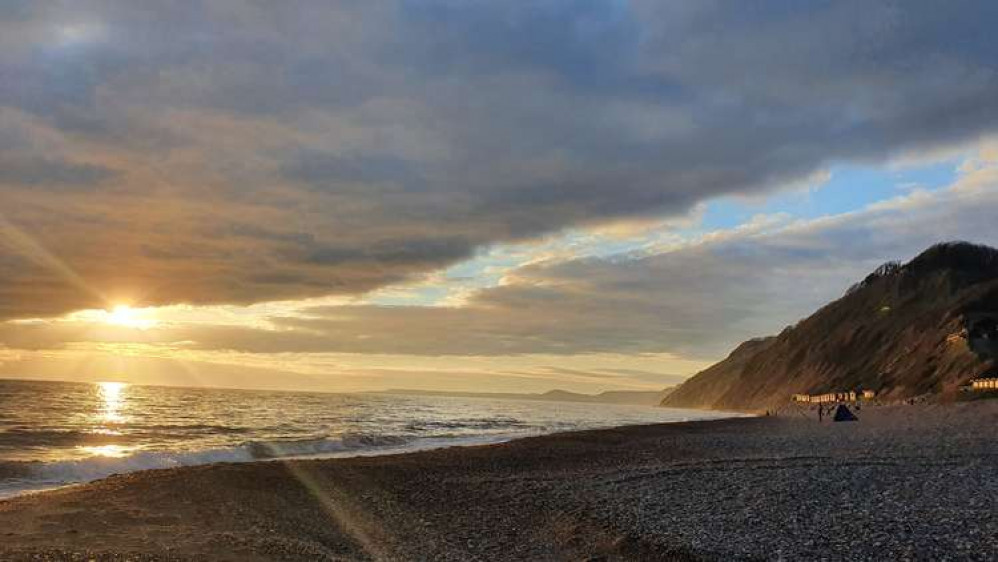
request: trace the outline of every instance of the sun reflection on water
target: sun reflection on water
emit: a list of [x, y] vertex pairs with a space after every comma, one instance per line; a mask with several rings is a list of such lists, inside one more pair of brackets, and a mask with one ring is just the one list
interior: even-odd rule
[[124, 418], [121, 413], [125, 398], [124, 391], [127, 383], [115, 382], [97, 382], [99, 397], [101, 400], [101, 409], [99, 413], [99, 421], [105, 423], [117, 424], [123, 422]]
[[[93, 415], [92, 422], [94, 426], [88, 432], [94, 435], [113, 436], [123, 435], [119, 428], [126, 420], [126, 416], [122, 412], [126, 402], [126, 394], [127, 384], [120, 382], [97, 382], [96, 387], [98, 403], [98, 409]], [[78, 450], [89, 456], [117, 458], [127, 456], [133, 448], [112, 443], [100, 445], [78, 446]]]
[[100, 446], [84, 446], [79, 448], [82, 450], [92, 456], [96, 456], [114, 458], [119, 458], [127, 456], [131, 449], [120, 445], [102, 445]]

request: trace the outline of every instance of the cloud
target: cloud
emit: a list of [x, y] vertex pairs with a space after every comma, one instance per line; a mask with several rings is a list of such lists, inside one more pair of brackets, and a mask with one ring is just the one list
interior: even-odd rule
[[[353, 295], [413, 279], [466, 259], [488, 245], [525, 240], [569, 228], [684, 214], [706, 199], [725, 194], [749, 195], [800, 182], [837, 161], [881, 161], [910, 149], [927, 151], [975, 139], [998, 126], [998, 76], [994, 71], [996, 7], [985, 1], [949, 5], [944, 19], [933, 2], [873, 5], [856, 1], [811, 6], [789, 1], [751, 7], [717, 2], [411, 2], [302, 2], [289, 5], [181, 2], [148, 6], [98, 0], [70, 4], [19, 3], [0, 18], [0, 111], [32, 125], [28, 131], [0, 123], [0, 147], [27, 141], [28, 148], [0, 172], [0, 195], [8, 222], [63, 265], [55, 269], [3, 244], [0, 317], [43, 316], [127, 299], [147, 303], [247, 303], [338, 294]], [[627, 338], [591, 325], [586, 339], [622, 340]], [[94, 189], [112, 171], [115, 189]], [[53, 190], [22, 189], [44, 183]]]
[[[254, 326], [172, 323], [144, 331], [67, 321], [1, 324], [0, 344], [19, 349], [56, 349], [77, 343], [135, 343], [170, 346], [189, 352], [230, 352], [250, 354], [343, 354], [432, 358], [657, 354], [702, 361], [720, 358], [745, 339], [775, 333], [844, 293], [846, 289], [885, 261], [909, 259], [939, 240], [965, 239], [998, 246], [998, 236], [992, 226], [998, 202], [998, 168], [988, 146], [983, 146], [980, 157], [969, 160], [955, 183], [936, 192], [916, 191], [852, 212], [805, 221], [759, 219], [746, 225], [642, 253], [584, 258], [559, 257], [531, 262], [507, 272], [501, 285], [471, 290], [459, 306], [391, 306], [368, 304], [314, 306], [267, 313], [265, 324]], [[583, 368], [590, 380], [611, 374]]]
[[98, 165], [60, 161], [42, 157], [22, 159], [0, 159], [0, 186], [38, 188], [57, 191], [94, 188], [102, 182], [114, 176], [114, 171]]

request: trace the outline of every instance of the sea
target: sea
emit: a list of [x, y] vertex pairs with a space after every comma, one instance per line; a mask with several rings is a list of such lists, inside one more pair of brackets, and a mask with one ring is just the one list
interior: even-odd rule
[[721, 418], [735, 414], [645, 406], [371, 393], [345, 394], [146, 386], [115, 382], [85, 383], [12, 380], [0, 380], [0, 498], [95, 480], [117, 473], [211, 463], [389, 454], [443, 447], [495, 443], [528, 436], [586, 429]]

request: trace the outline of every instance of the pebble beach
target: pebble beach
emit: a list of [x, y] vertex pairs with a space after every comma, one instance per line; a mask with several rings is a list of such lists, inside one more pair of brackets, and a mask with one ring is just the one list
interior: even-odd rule
[[992, 560], [998, 558], [998, 443], [995, 439], [998, 400], [956, 404], [865, 407], [856, 422], [818, 422], [815, 412], [790, 407], [776, 416], [640, 426], [550, 435], [485, 446], [460, 447], [399, 455], [347, 459], [223, 464], [139, 472], [0, 502], [0, 560], [455, 560]]

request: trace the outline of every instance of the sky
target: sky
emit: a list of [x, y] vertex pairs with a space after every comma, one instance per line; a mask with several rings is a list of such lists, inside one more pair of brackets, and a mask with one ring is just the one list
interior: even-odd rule
[[998, 246], [998, 22], [998, 4], [985, 1], [711, 1], [612, 0], [511, 2], [438, 0], [243, 2], [234, 0], [149, 2], [7, 0], [0, 7], [0, 377], [338, 391], [402, 388], [508, 392], [650, 390], [673, 385], [722, 358], [740, 341], [779, 332], [833, 299], [885, 261], [909, 259], [933, 243], [958, 239]]

